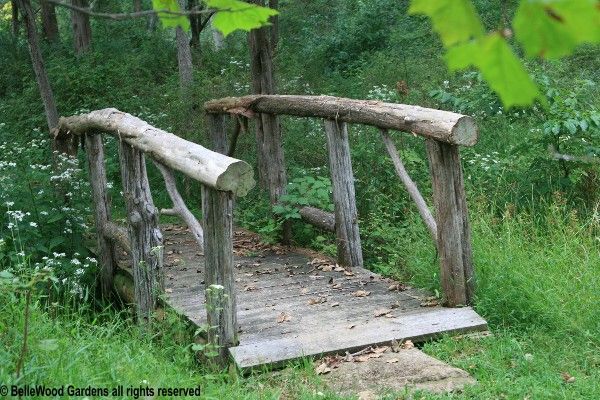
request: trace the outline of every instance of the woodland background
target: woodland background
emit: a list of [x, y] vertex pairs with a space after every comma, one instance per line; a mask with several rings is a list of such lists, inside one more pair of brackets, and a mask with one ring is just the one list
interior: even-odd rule
[[[561, 61], [528, 60], [526, 65], [550, 105], [505, 109], [476, 71], [449, 74], [442, 57], [444, 48], [425, 17], [409, 15], [407, 1], [387, 0], [279, 1], [279, 39], [274, 55], [278, 93], [321, 94], [415, 104], [474, 115], [482, 131], [478, 145], [461, 149], [472, 226], [477, 287], [475, 309], [488, 321], [495, 336], [479, 340], [446, 338], [423, 346], [426, 352], [470, 372], [481, 384], [447, 398], [600, 398], [600, 387], [600, 131], [600, 47], [587, 45]], [[51, 288], [33, 295], [30, 319], [30, 347], [19, 378], [13, 375], [21, 353], [24, 300], [20, 284], [4, 278], [0, 296], [0, 382], [113, 386], [118, 385], [203, 386], [208, 398], [339, 398], [323, 387], [310, 362], [302, 361], [279, 373], [237, 378], [211, 371], [198, 364], [191, 349], [193, 335], [174, 314], [156, 322], [152, 338], [140, 333], [128, 312], [100, 302], [94, 294], [95, 261], [89, 191], [83, 159], [68, 160], [61, 174], [54, 173], [49, 135], [22, 27], [14, 34], [9, 1], [0, 6], [0, 270], [20, 277], [47, 266], [53, 269]], [[187, 95], [182, 97], [175, 30], [149, 27], [148, 18], [118, 21], [90, 18], [91, 47], [82, 53], [74, 48], [70, 11], [56, 7], [58, 30], [54, 39], [40, 42], [60, 115], [69, 115], [107, 107], [118, 108], [194, 142], [205, 143], [205, 122], [201, 105], [210, 99], [251, 93], [247, 33], [234, 32], [217, 48], [211, 29], [205, 28], [191, 48], [193, 69]], [[372, 270], [439, 293], [436, 253], [424, 225], [397, 179], [376, 129], [352, 126], [350, 136], [365, 263]], [[334, 238], [299, 221], [294, 206], [305, 204], [332, 209], [325, 138], [320, 121], [284, 118], [282, 128], [289, 184], [284, 203], [273, 217], [268, 195], [256, 189], [236, 204], [236, 224], [258, 232], [268, 242], [280, 238], [283, 220], [292, 220], [295, 244], [335, 254]], [[408, 135], [394, 134], [405, 164], [425, 197], [431, 194], [423, 142]], [[503, 26], [514, 12], [517, 1], [476, 0], [475, 4], [488, 30]], [[116, 145], [108, 140], [107, 164], [115, 216], [124, 217]], [[251, 133], [241, 135], [236, 157], [256, 164], [255, 139]], [[159, 172], [148, 165], [157, 207], [170, 207]], [[105, 0], [93, 4], [98, 11], [131, 12], [136, 3]], [[199, 187], [196, 183], [180, 180], [188, 204], [199, 214]], [[68, 203], [53, 190], [56, 183], [67, 188]], [[556, 159], [556, 153], [574, 156], [575, 160]]]

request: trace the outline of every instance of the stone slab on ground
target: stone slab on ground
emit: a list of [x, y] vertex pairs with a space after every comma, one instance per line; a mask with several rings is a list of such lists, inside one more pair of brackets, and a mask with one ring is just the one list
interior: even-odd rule
[[377, 358], [371, 358], [364, 362], [343, 362], [326, 374], [322, 375], [325, 382], [330, 389], [343, 396], [355, 396], [362, 400], [378, 399], [380, 396], [394, 392], [406, 393], [416, 390], [424, 390], [437, 393], [460, 390], [468, 385], [477, 383], [468, 373], [458, 368], [453, 367], [424, 353], [416, 348], [412, 348], [395, 352], [387, 351]]

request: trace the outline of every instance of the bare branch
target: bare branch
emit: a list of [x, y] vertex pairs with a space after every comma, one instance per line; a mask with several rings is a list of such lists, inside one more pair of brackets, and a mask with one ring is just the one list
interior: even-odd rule
[[393, 142], [389, 136], [386, 129], [381, 129], [381, 134], [386, 148], [391, 158], [398, 176], [405, 186], [410, 196], [417, 206], [419, 213], [423, 219], [434, 241], [437, 242], [437, 225], [435, 220], [425, 201], [413, 180], [409, 176], [399, 155]]
[[167, 215], [177, 215], [187, 224], [195, 239], [200, 247], [201, 251], [204, 251], [204, 239], [203, 228], [195, 217], [187, 207], [177, 189], [175, 178], [172, 171], [164, 165], [158, 162], [154, 161], [154, 163], [163, 176], [167, 191], [174, 205], [172, 209], [162, 210], [161, 212]]
[[565, 154], [559, 153], [553, 145], [549, 145], [548, 148], [551, 157], [555, 160], [560, 160], [572, 162], [600, 163], [600, 158], [592, 156], [576, 156]]
[[[93, 11], [89, 8], [80, 7], [67, 3], [65, 3], [59, 0], [45, 0], [49, 3], [83, 13], [92, 17], [119, 20], [148, 17], [157, 14], [166, 14], [176, 16], [181, 16], [200, 15], [207, 14], [211, 16], [216, 12], [216, 10], [210, 9], [206, 9], [186, 11], [155, 10], [147, 10], [135, 12], [121, 13], [111, 13], [97, 12]], [[219, 10], [223, 12], [228, 10]]]

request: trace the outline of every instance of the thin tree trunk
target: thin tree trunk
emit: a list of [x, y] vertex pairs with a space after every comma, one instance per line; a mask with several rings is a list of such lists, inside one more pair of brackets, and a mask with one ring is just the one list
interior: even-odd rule
[[[272, 53], [275, 53], [279, 39], [279, 18], [276, 14], [275, 16], [271, 17], [270, 21], [272, 25], [271, 24], [270, 31], [270, 44]], [[269, 0], [269, 7], [276, 10], [279, 8], [278, 4], [278, 0]]]
[[[72, 10], [71, 14], [72, 18], [72, 25], [74, 41], [74, 47], [76, 55], [80, 55], [86, 52], [90, 49], [92, 36], [89, 16], [86, 14]], [[88, 0], [71, 0], [71, 4], [74, 6], [86, 8], [89, 6]]]
[[19, 9], [16, 0], [11, 0], [12, 20], [12, 32], [14, 36], [18, 36], [19, 32]]
[[[256, 122], [256, 133], [259, 183], [261, 187], [268, 189], [271, 204], [276, 204], [285, 192], [287, 182], [279, 121], [276, 115], [262, 113]], [[254, 94], [276, 94], [276, 89], [271, 49], [269, 41], [269, 31], [267, 27], [251, 30], [248, 36], [252, 79], [252, 89]], [[287, 243], [291, 238], [291, 224], [287, 220], [284, 224], [283, 241]], [[253, 3], [264, 6], [264, 0], [252, 0]]]
[[[190, 15], [189, 18], [191, 30], [191, 34], [190, 45], [192, 47], [198, 47], [200, 43], [200, 36], [202, 23], [201, 19], [201, 15]], [[187, 9], [189, 11], [195, 10], [198, 6], [198, 0], [188, 0]]]
[[134, 0], [133, 2], [133, 6], [134, 12], [138, 12], [142, 11], [142, 1], [140, 0]]
[[50, 42], [54, 42], [58, 41], [59, 37], [58, 24], [55, 9], [55, 5], [48, 2], [44, 0], [41, 0], [41, 14], [43, 31], [45, 39]]
[[[41, 53], [35, 21], [35, 17], [32, 9], [30, 0], [18, 0], [17, 3], [22, 15], [26, 30], [29, 50], [36, 79], [44, 107], [49, 132], [51, 132], [57, 127], [59, 118], [58, 112], [53, 93], [45, 68], [43, 58]], [[53, 141], [53, 150], [66, 154], [75, 155], [77, 151], [77, 141], [75, 137], [58, 138]]]
[[[193, 81], [193, 68], [190, 42], [187, 34], [179, 25], [176, 29], [177, 57], [178, 59], [179, 77], [181, 92], [184, 99], [189, 94]], [[178, 0], [181, 9], [186, 9], [186, 0]]]

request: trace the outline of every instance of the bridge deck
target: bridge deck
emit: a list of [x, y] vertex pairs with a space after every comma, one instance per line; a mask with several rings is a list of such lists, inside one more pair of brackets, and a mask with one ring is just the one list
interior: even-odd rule
[[[427, 294], [364, 269], [354, 269], [351, 273], [336, 267], [334, 262], [322, 255], [306, 250], [267, 245], [260, 242], [256, 235], [237, 229], [234, 238], [234, 247], [236, 272], [238, 321], [240, 326], [239, 345], [229, 350], [240, 368], [244, 368], [277, 363], [305, 356], [338, 353], [403, 339], [422, 341], [442, 334], [484, 330], [488, 328], [486, 322], [470, 308], [444, 308], [437, 305]], [[171, 225], [164, 227], [166, 289], [167, 303], [194, 323], [200, 326], [206, 323], [203, 280], [204, 272], [203, 260], [191, 235], [185, 228]]]

